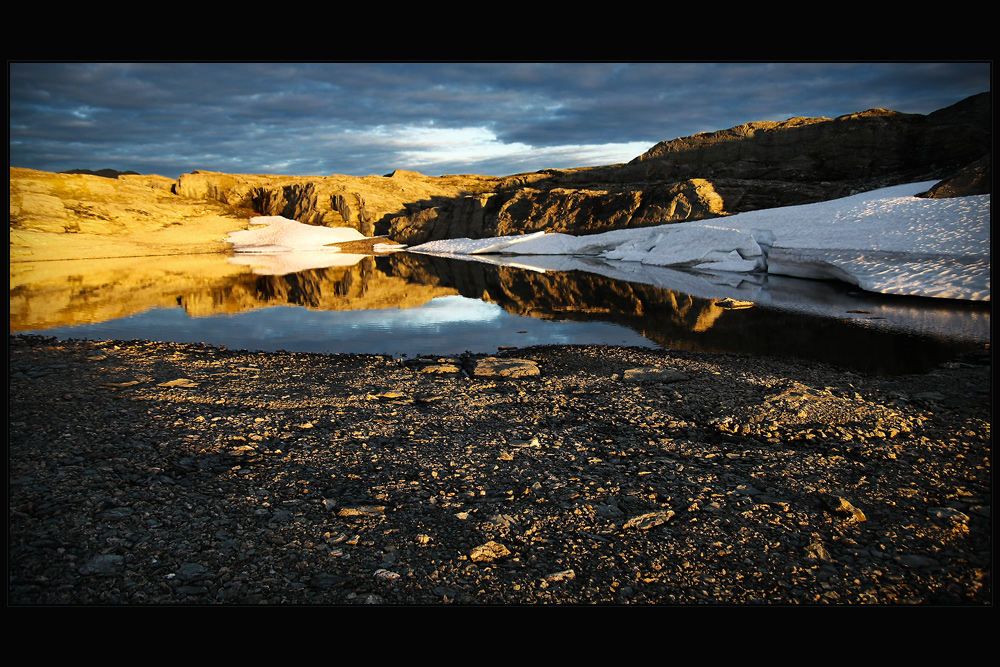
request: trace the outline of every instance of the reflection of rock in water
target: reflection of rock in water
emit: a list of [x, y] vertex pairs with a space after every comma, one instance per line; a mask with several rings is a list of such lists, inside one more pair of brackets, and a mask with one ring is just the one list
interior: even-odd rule
[[315, 269], [283, 276], [256, 276], [255, 284], [257, 297], [261, 302], [270, 303], [276, 302], [291, 305], [297, 305], [317, 309], [331, 310], [335, 308], [323, 308], [324, 303], [336, 303], [341, 304], [352, 297], [357, 297], [365, 291], [366, 278], [371, 278], [372, 262], [367, 258], [354, 267]]
[[225, 255], [205, 254], [152, 257], [109, 258], [96, 260], [76, 260], [12, 264], [10, 280], [10, 331], [44, 330], [54, 327], [84, 325], [125, 317], [153, 309], [170, 308], [191, 297], [197, 302], [203, 301], [202, 295], [214, 292], [225, 293], [246, 269], [229, 264]]
[[505, 266], [409, 253], [400, 253], [381, 259], [388, 273], [416, 282], [431, 281], [436, 285], [454, 288], [460, 295], [494, 302], [510, 313], [547, 319], [612, 322], [632, 329], [664, 348], [711, 352], [802, 358], [821, 361], [860, 370], [888, 373], [910, 372], [930, 367], [977, 346], [910, 335], [848, 321], [762, 307], [745, 308], [742, 302], [698, 298], [678, 291], [576, 271], [543, 273]]
[[707, 332], [726, 310], [712, 300], [700, 299], [684, 293], [609, 278], [595, 274], [575, 271], [544, 273], [472, 261], [463, 261], [427, 255], [400, 253], [387, 258], [393, 274], [420, 282], [430, 280], [454, 287], [462, 296], [481, 299], [498, 304], [510, 313], [548, 319], [587, 321], [597, 320], [614, 322], [641, 331], [649, 329], [648, 322], [655, 321], [660, 323], [652, 329], [658, 331], [664, 328], [690, 332]]
[[610, 322], [628, 327], [664, 348], [804, 358], [865, 370], [888, 372], [922, 370], [974, 347], [894, 333], [860, 323], [773, 310], [760, 306], [742, 309], [722, 301], [696, 298], [684, 293], [583, 272], [539, 272], [475, 262], [404, 253], [366, 258], [354, 265], [312, 270], [286, 276], [256, 275], [228, 263], [225, 256], [213, 255], [22, 264], [10, 273], [10, 328], [12, 332], [98, 322], [180, 304], [191, 317], [234, 313], [272, 306], [291, 305], [317, 310], [381, 309], [418, 307], [437, 297], [457, 294], [498, 304], [510, 313], [548, 319]]
[[195, 316], [226, 312], [239, 312], [264, 307], [287, 305], [327, 311], [417, 307], [436, 297], [456, 294], [455, 290], [414, 283], [402, 278], [388, 275], [377, 266], [375, 258], [367, 256], [355, 265], [315, 269], [284, 275], [242, 275], [230, 285], [182, 298], [181, 304], [189, 314]]

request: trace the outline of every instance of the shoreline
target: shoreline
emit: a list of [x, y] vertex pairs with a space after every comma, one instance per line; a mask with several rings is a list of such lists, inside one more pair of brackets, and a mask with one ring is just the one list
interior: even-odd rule
[[61, 341], [31, 336], [9, 336], [9, 602], [16, 605], [87, 604], [727, 604], [991, 604], [991, 361], [985, 354], [940, 365], [923, 374], [883, 377], [798, 361], [656, 349], [583, 346], [522, 348], [495, 355], [506, 363], [484, 364], [485, 355], [449, 359], [234, 351], [187, 343]]

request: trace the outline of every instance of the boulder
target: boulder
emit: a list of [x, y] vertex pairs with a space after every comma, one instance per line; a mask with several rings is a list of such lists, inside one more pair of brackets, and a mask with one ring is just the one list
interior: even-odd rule
[[960, 170], [951, 177], [943, 180], [937, 184], [927, 192], [917, 195], [928, 198], [946, 198], [990, 194], [991, 190], [991, 155], [987, 155]]

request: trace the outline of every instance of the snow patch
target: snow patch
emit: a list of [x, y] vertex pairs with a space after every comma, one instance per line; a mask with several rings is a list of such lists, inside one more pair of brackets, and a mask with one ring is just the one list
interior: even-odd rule
[[232, 243], [234, 251], [238, 253], [264, 253], [289, 252], [305, 250], [335, 252], [339, 251], [333, 244], [364, 239], [367, 238], [356, 229], [343, 227], [333, 228], [308, 225], [279, 216], [262, 216], [249, 219], [250, 229], [231, 232], [227, 235], [227, 242]]

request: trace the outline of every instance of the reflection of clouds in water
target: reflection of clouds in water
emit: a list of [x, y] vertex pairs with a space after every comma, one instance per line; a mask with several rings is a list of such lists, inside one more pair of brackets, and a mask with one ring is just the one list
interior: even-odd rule
[[180, 308], [152, 310], [126, 318], [89, 325], [46, 330], [45, 335], [94, 339], [143, 339], [224, 345], [232, 349], [280, 350], [306, 352], [408, 354], [453, 354], [464, 352], [494, 353], [501, 346], [518, 347], [553, 344], [614, 344], [650, 347], [653, 343], [628, 328], [604, 322], [562, 322], [509, 314], [497, 305], [457, 296], [435, 298], [424, 306], [410, 309], [339, 311], [317, 311], [291, 306], [272, 307], [241, 313], [191, 318]]
[[[422, 306], [411, 308], [374, 309], [343, 311], [328, 314], [337, 317], [340, 321], [358, 326], [376, 326], [380, 328], [392, 328], [400, 326], [443, 324], [459, 322], [492, 320], [502, 316], [505, 312], [497, 305], [459, 296], [446, 296], [432, 299]], [[283, 321], [304, 320], [317, 316], [316, 312], [304, 311], [305, 312], [286, 313], [280, 316]], [[279, 310], [279, 308], [268, 308], [258, 312], [260, 317], [270, 317], [267, 311]]]

